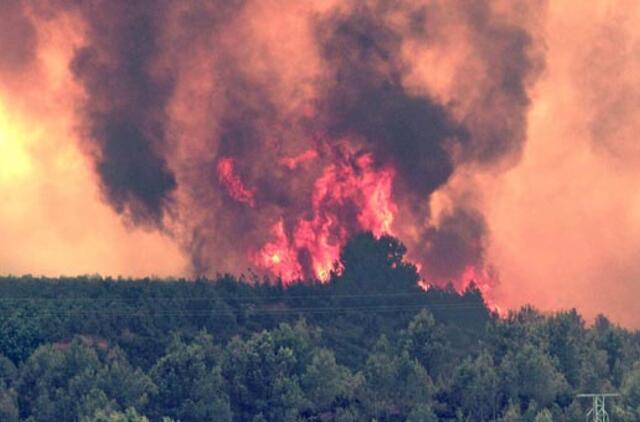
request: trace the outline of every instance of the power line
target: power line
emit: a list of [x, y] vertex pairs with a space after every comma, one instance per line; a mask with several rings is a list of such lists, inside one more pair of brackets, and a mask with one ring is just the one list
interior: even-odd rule
[[[287, 315], [355, 312], [401, 312], [418, 311], [422, 309], [481, 309], [485, 307], [481, 304], [469, 304], [397, 305], [382, 305], [348, 306], [306, 307], [280, 309], [276, 308], [260, 308], [249, 305], [242, 309], [235, 309], [230, 306], [226, 308], [190, 309], [171, 311], [155, 310], [151, 308], [139, 308], [127, 311], [91, 310], [80, 309], [76, 310], [40, 309], [33, 312], [34, 315], [43, 316], [57, 315], [64, 316], [130, 316], [141, 316], [141, 312], [147, 311], [145, 316], [207, 316], [235, 314], [242, 310], [250, 315]], [[0, 310], [0, 315], [4, 313]]]
[[113, 300], [132, 300], [147, 299], [171, 301], [177, 300], [198, 301], [209, 301], [219, 299], [294, 299], [317, 298], [371, 298], [380, 297], [384, 298], [389, 297], [425, 297], [426, 292], [387, 293], [380, 293], [334, 294], [318, 294], [290, 295], [286, 294], [266, 296], [260, 295], [249, 296], [219, 295], [213, 295], [209, 298], [199, 297], [188, 297], [172, 296], [168, 297], [160, 296], [145, 296], [133, 298], [111, 297], [71, 297], [67, 298], [53, 297], [0, 297], [0, 302], [5, 301], [95, 301], [102, 300], [106, 301]]

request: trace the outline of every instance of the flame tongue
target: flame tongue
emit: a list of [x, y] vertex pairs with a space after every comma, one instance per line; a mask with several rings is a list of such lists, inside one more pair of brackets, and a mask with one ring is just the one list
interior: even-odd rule
[[312, 197], [312, 210], [309, 217], [298, 220], [292, 227], [286, 228], [282, 218], [275, 222], [272, 229], [273, 239], [253, 255], [253, 261], [258, 267], [282, 278], [286, 282], [304, 277], [311, 277], [324, 281], [328, 279], [342, 248], [352, 233], [363, 230], [371, 231], [377, 236], [386, 233], [391, 233], [392, 225], [397, 208], [392, 199], [393, 170], [389, 168], [378, 169], [374, 167], [372, 154], [363, 154], [358, 156], [348, 153], [346, 159], [326, 166], [321, 175], [315, 182]]
[[239, 176], [235, 172], [235, 162], [233, 158], [227, 157], [223, 157], [218, 162], [217, 168], [218, 178], [221, 185], [224, 186], [230, 196], [239, 203], [244, 203], [253, 208], [255, 206], [254, 191], [250, 189], [246, 188]]

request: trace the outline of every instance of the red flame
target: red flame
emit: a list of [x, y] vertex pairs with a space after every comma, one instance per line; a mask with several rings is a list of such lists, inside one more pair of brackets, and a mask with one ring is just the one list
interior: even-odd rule
[[293, 157], [286, 157], [281, 159], [280, 163], [291, 170], [295, 169], [301, 164], [308, 161], [315, 159], [318, 155], [317, 151], [311, 149], [304, 152], [297, 156]]
[[[332, 271], [341, 271], [336, 266], [342, 249], [351, 235], [358, 231], [370, 231], [376, 236], [387, 234], [393, 235], [393, 224], [398, 210], [391, 194], [395, 173], [391, 167], [376, 167], [372, 154], [355, 154], [346, 149], [334, 151], [335, 159], [323, 169], [322, 173], [315, 181], [311, 201], [311, 210], [307, 217], [292, 223], [285, 223], [283, 216], [272, 224], [272, 238], [257, 251], [250, 254], [251, 261], [260, 269], [278, 277], [286, 284], [312, 277], [321, 281], [328, 280]], [[435, 284], [444, 284], [451, 281], [457, 290], [462, 292], [473, 282], [481, 292], [488, 306], [499, 312], [499, 308], [493, 302], [490, 292], [496, 281], [496, 275], [489, 269], [480, 266], [470, 265], [454, 280], [430, 280], [427, 271], [423, 274], [423, 263], [415, 262], [417, 270], [423, 277], [419, 284], [426, 290]], [[227, 160], [222, 168], [226, 171], [225, 185], [233, 197], [242, 202], [248, 202], [243, 198], [250, 198], [253, 202], [253, 192], [247, 190], [233, 173], [233, 161]], [[280, 164], [293, 171], [303, 163], [321, 157], [317, 150], [309, 150], [297, 156], [280, 160]]]
[[272, 228], [272, 232], [275, 239], [263, 246], [259, 253], [255, 255], [254, 262], [258, 267], [271, 270], [271, 272], [281, 277], [284, 282], [288, 284], [303, 277], [302, 268], [298, 260], [297, 255], [288, 238], [285, 232], [283, 220], [279, 220]]
[[255, 207], [254, 191], [245, 187], [241, 179], [235, 173], [234, 169], [235, 163], [233, 158], [229, 157], [224, 157], [219, 160], [217, 167], [218, 180], [225, 188], [230, 196], [237, 201], [248, 205], [251, 207]]
[[[371, 154], [357, 156], [347, 153], [345, 159], [327, 166], [320, 177], [315, 181], [312, 199], [312, 211], [309, 218], [299, 220], [287, 233], [282, 220], [277, 221], [273, 227], [274, 240], [263, 246], [255, 255], [253, 261], [258, 267], [282, 278], [285, 283], [307, 276], [312, 276], [324, 282], [328, 279], [342, 248], [350, 235], [357, 231], [364, 230], [371, 231], [377, 236], [387, 233], [391, 234], [391, 228], [397, 208], [392, 199], [392, 188], [394, 173], [391, 168], [375, 169]], [[307, 152], [282, 164], [288, 166], [313, 158], [318, 154]]]

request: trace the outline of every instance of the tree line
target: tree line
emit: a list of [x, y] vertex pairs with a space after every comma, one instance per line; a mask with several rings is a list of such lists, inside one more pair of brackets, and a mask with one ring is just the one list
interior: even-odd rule
[[146, 279], [138, 280], [104, 278], [97, 276], [49, 279], [29, 276], [0, 278], [0, 420], [5, 421], [401, 421], [582, 421], [590, 403], [576, 398], [577, 393], [615, 391], [623, 395], [608, 404], [613, 421], [640, 421], [640, 334], [617, 326], [600, 315], [590, 326], [574, 309], [546, 315], [529, 306], [502, 318], [489, 311], [478, 289], [472, 285], [463, 293], [450, 287], [421, 290], [415, 267], [404, 260], [405, 247], [394, 238], [363, 233], [354, 237], [341, 253], [340, 268], [325, 285], [308, 280], [286, 287], [278, 280], [261, 279], [254, 275], [242, 276], [221, 275], [211, 280]]

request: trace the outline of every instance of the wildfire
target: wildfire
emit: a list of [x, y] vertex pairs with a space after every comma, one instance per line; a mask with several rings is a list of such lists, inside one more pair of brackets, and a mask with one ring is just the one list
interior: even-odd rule
[[[42, 220], [66, 241], [69, 233], [66, 208], [70, 198], [98, 197], [115, 212], [105, 224], [111, 230], [119, 214], [126, 222], [128, 244], [136, 245], [134, 228], [152, 229], [176, 244], [174, 272], [206, 276], [217, 272], [234, 273], [248, 266], [290, 284], [300, 279], [327, 281], [336, 270], [342, 248], [359, 231], [396, 236], [407, 248], [407, 257], [416, 265], [425, 285], [444, 285], [450, 280], [461, 291], [473, 279], [485, 294], [494, 283], [485, 270], [489, 228], [482, 210], [482, 192], [475, 198], [476, 171], [488, 171], [522, 151], [529, 103], [525, 90], [536, 78], [540, 61], [529, 24], [506, 19], [486, 4], [469, 16], [466, 7], [455, 13], [437, 11], [428, 32], [417, 29], [412, 7], [393, 10], [368, 4], [308, 6], [284, 9], [252, 2], [241, 8], [226, 8], [221, 2], [202, 2], [186, 5], [165, 1], [153, 9], [116, 2], [65, 2], [65, 7], [35, 8], [19, 1], [5, 18], [18, 23], [0, 35], [12, 51], [0, 58], [0, 182], [12, 203], [31, 211], [42, 201]], [[212, 26], [191, 25], [191, 15], [213, 22], [221, 13], [229, 16]], [[19, 214], [11, 210], [2, 227], [11, 231]], [[43, 268], [68, 269], [49, 256]], [[472, 69], [481, 77], [449, 78]], [[36, 214], [19, 222], [28, 227], [41, 216]], [[98, 268], [108, 273], [120, 267], [102, 263]], [[84, 265], [71, 252], [73, 265]], [[1, 263], [14, 269], [11, 257]], [[76, 231], [83, 234], [87, 225], [79, 224]], [[21, 233], [13, 237], [34, 243]], [[424, 43], [421, 36], [437, 34]], [[75, 180], [86, 182], [80, 191]]]
[[285, 157], [280, 160], [280, 164], [292, 170], [296, 169], [300, 165], [305, 162], [315, 159], [318, 155], [317, 150], [310, 149], [297, 156], [293, 157]]
[[[357, 231], [364, 230], [371, 231], [377, 236], [387, 233], [392, 234], [392, 225], [397, 208], [392, 199], [393, 170], [389, 168], [376, 169], [372, 154], [363, 154], [358, 156], [348, 153], [345, 159], [327, 166], [320, 177], [315, 181], [312, 197], [312, 210], [308, 218], [300, 220], [287, 231], [282, 219], [278, 220], [272, 228], [273, 240], [262, 247], [253, 260], [258, 267], [280, 277], [287, 282], [307, 276], [326, 281], [329, 277], [339, 257], [340, 252], [350, 235]], [[290, 168], [292, 162], [299, 162], [302, 156], [305, 160], [314, 158], [317, 154], [308, 152], [301, 156], [281, 163]]]
[[270, 269], [272, 273], [282, 278], [283, 282], [289, 284], [294, 281], [302, 278], [302, 268], [299, 263], [294, 249], [291, 244], [285, 232], [283, 220], [279, 220], [272, 228], [272, 232], [274, 239], [263, 246], [259, 253], [255, 255], [254, 261], [257, 266], [263, 268]]
[[225, 187], [229, 195], [238, 202], [247, 204], [251, 207], [255, 207], [255, 201], [254, 197], [255, 193], [253, 190], [246, 188], [239, 176], [234, 172], [235, 163], [233, 158], [227, 157], [223, 157], [218, 161], [217, 170], [219, 182]]
[[[319, 177], [315, 180], [311, 197], [312, 210], [306, 216], [293, 223], [286, 224], [283, 216], [277, 219], [271, 229], [271, 239], [256, 252], [250, 254], [251, 261], [260, 269], [281, 279], [284, 284], [289, 285], [301, 279], [312, 278], [322, 281], [328, 281], [332, 271], [341, 271], [336, 266], [342, 249], [351, 235], [358, 231], [370, 231], [376, 236], [387, 234], [393, 235], [393, 225], [398, 209], [392, 197], [395, 172], [391, 167], [376, 167], [373, 155], [369, 153], [356, 154], [348, 150], [341, 149], [338, 157], [325, 166]], [[491, 297], [491, 290], [496, 282], [496, 277], [490, 269], [470, 264], [453, 280], [431, 280], [427, 269], [419, 260], [414, 263], [419, 273], [424, 275], [420, 285], [426, 290], [432, 286], [452, 282], [457, 290], [464, 291], [472, 282], [481, 291], [489, 307], [499, 312]], [[293, 170], [302, 162], [318, 158], [318, 153], [312, 149], [297, 157], [280, 159], [280, 165]], [[228, 178], [236, 181], [226, 186], [240, 187], [240, 192], [249, 192], [238, 179]], [[229, 174], [233, 174], [233, 161], [225, 164]], [[237, 194], [231, 194], [235, 198], [243, 196]]]

